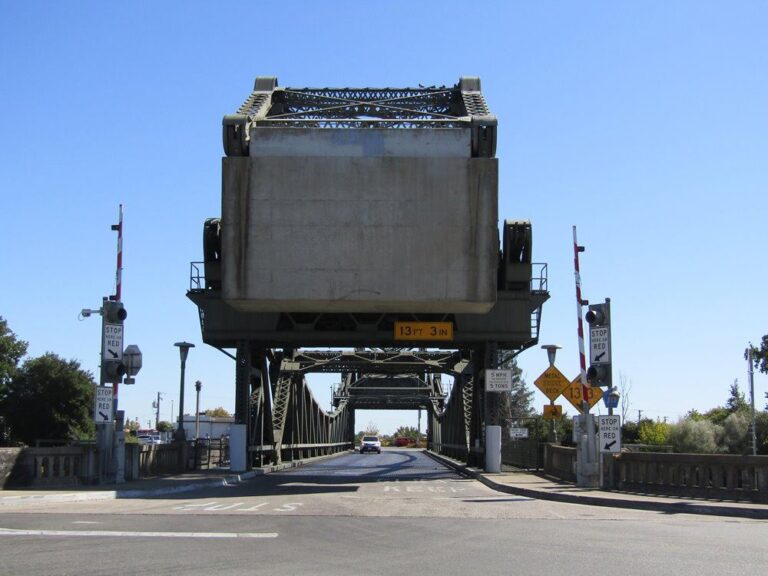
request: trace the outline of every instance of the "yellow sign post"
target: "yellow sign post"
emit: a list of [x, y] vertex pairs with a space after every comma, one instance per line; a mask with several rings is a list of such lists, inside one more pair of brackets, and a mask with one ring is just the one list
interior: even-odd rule
[[[581, 407], [582, 401], [582, 386], [580, 374], [569, 384], [563, 392], [563, 396], [574, 406], [579, 413], [583, 412]], [[591, 409], [602, 397], [603, 393], [601, 388], [597, 387], [587, 386], [587, 401]]]
[[552, 402], [557, 399], [569, 385], [567, 378], [552, 364], [533, 382]]

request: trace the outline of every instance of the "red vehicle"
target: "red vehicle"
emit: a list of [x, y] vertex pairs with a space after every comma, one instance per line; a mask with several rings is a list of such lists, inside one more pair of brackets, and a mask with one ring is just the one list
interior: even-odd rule
[[411, 440], [405, 437], [397, 437], [395, 440], [395, 446], [398, 447], [406, 447], [411, 445]]

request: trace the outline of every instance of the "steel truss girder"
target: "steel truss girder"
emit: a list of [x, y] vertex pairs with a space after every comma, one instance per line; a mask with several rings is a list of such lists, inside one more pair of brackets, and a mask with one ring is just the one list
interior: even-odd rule
[[371, 374], [426, 374], [439, 373], [455, 375], [460, 373], [469, 361], [460, 351], [364, 350], [346, 350], [334, 351], [316, 350], [314, 351], [297, 351], [287, 369], [303, 373], [348, 373]]
[[458, 85], [452, 88], [442, 87], [418, 88], [283, 88], [273, 87], [272, 91], [254, 91], [237, 112], [248, 117], [254, 124], [272, 126], [353, 127], [365, 127], [377, 122], [379, 127], [468, 127], [473, 117], [488, 117], [490, 113], [481, 92], [477, 90], [461, 91]]
[[[251, 450], [257, 452], [261, 461], [265, 452], [270, 453], [275, 463], [281, 463], [288, 453], [291, 459], [330, 453], [351, 446], [354, 434], [351, 410], [346, 401], [340, 402], [336, 410], [330, 414], [324, 411], [312, 395], [303, 373], [292, 370], [292, 352], [271, 354], [271, 363], [267, 362], [267, 351], [253, 356], [260, 358], [261, 366], [257, 371], [260, 378], [255, 379], [254, 390], [250, 397], [251, 431], [249, 437]], [[257, 427], [268, 432], [265, 439], [263, 435], [257, 445], [255, 431]]]
[[343, 399], [347, 400], [353, 409], [413, 409], [426, 408], [430, 409], [441, 405], [444, 399], [441, 391], [435, 389], [433, 379], [429, 377], [425, 378], [413, 374], [411, 375], [366, 375], [356, 380], [349, 381], [338, 390], [334, 397], [334, 404]]

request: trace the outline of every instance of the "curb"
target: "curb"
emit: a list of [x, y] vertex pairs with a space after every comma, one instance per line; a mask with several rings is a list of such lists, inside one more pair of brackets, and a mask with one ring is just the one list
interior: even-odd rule
[[597, 495], [581, 495], [547, 492], [498, 483], [488, 478], [478, 471], [429, 451], [424, 451], [428, 456], [464, 475], [474, 478], [493, 490], [501, 492], [535, 499], [555, 501], [565, 503], [661, 512], [669, 514], [695, 514], [756, 519], [768, 519], [768, 508], [758, 508], [738, 507], [726, 505], [714, 505], [696, 502], [664, 502], [618, 498], [608, 498]]

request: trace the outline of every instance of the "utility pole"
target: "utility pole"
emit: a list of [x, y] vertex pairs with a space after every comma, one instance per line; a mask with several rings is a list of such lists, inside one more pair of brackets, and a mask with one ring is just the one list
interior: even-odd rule
[[153, 406], [156, 410], [155, 429], [157, 431], [159, 424], [160, 412], [160, 408], [162, 396], [161, 392], [157, 392], [157, 399], [154, 403], [153, 401]]
[[642, 410], [638, 410], [638, 421], [637, 419], [638, 427], [642, 418]]

